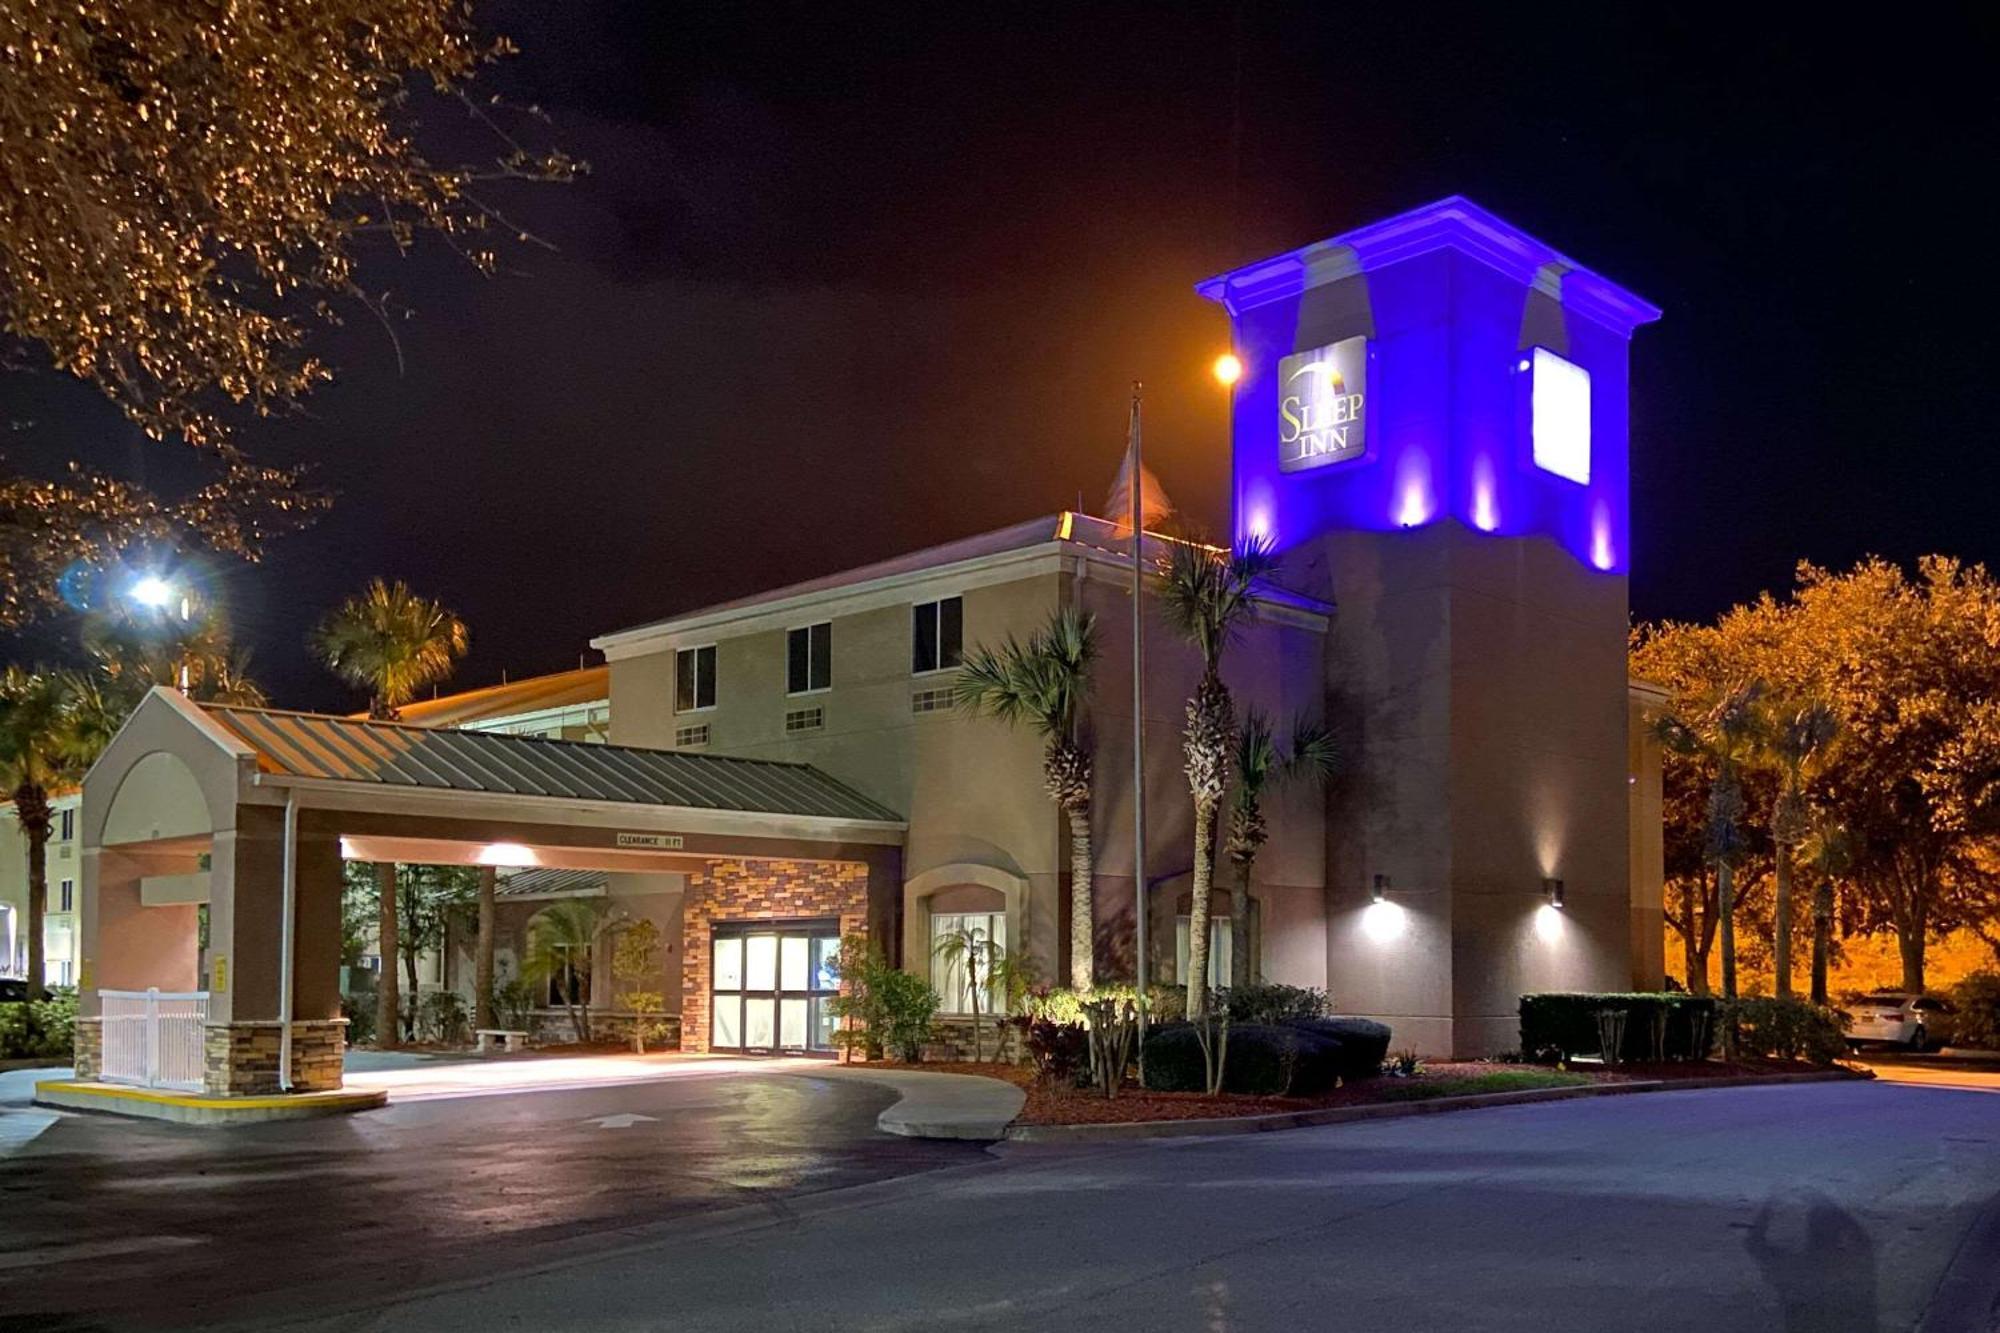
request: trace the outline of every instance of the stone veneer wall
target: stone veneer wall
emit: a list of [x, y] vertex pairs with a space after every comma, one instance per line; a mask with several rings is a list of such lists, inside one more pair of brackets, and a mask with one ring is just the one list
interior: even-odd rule
[[[568, 1011], [558, 1008], [531, 1010], [529, 1021], [531, 1034], [530, 1044], [538, 1048], [574, 1045], [578, 1042]], [[590, 1014], [590, 1024], [593, 1040], [629, 1044], [639, 1016], [629, 1011], [604, 1011], [593, 1008]], [[680, 1045], [681, 1015], [661, 1013], [648, 1016], [652, 1033], [647, 1042], [648, 1051], [678, 1049]]]
[[76, 1021], [74, 1032], [74, 1077], [81, 1081], [94, 1081], [100, 1076], [102, 1069], [102, 1018], [81, 1018]]
[[[273, 1021], [210, 1025], [205, 1032], [205, 1091], [210, 1095], [269, 1095], [279, 1093], [280, 1023]], [[347, 1020], [343, 1019], [292, 1022], [292, 1092], [330, 1091], [341, 1087]]]
[[681, 1046], [686, 1051], [704, 1052], [709, 1049], [710, 1026], [708, 1008], [712, 959], [710, 927], [713, 922], [838, 918], [840, 934], [866, 934], [868, 870], [862, 863], [748, 859], [715, 861], [687, 878], [684, 905], [683, 992]]

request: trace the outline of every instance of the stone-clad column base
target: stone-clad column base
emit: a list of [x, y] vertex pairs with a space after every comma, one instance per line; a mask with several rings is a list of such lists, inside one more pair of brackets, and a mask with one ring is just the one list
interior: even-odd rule
[[74, 1078], [79, 1081], [95, 1080], [100, 1076], [102, 1068], [102, 1018], [80, 1018], [76, 1021], [74, 1033]]
[[[205, 1093], [220, 1096], [269, 1095], [279, 1093], [280, 1024], [274, 1020], [208, 1026], [205, 1035]], [[332, 1091], [342, 1087], [342, 1068], [347, 1020], [343, 1019], [298, 1021], [292, 1023], [292, 1092]]]

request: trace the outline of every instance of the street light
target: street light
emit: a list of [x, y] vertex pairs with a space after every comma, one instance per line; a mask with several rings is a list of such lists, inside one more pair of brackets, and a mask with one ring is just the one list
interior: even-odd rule
[[134, 602], [155, 610], [163, 610], [174, 598], [174, 589], [168, 581], [156, 574], [148, 574], [138, 578], [129, 586], [128, 595]]
[[1212, 369], [1216, 380], [1224, 386], [1233, 386], [1241, 377], [1243, 370], [1243, 362], [1232, 352], [1225, 352], [1215, 359]]

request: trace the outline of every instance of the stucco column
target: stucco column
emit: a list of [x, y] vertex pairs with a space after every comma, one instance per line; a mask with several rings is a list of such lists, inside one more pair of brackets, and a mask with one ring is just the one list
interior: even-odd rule
[[[210, 954], [211, 966], [206, 1090], [217, 1095], [255, 1095], [281, 1091], [281, 983], [284, 928], [284, 818], [280, 806], [240, 805], [236, 830], [216, 834], [211, 877]], [[296, 845], [293, 953], [291, 1091], [307, 1091], [339, 1087], [345, 1023], [340, 1017], [338, 985], [341, 871], [337, 837], [325, 828], [301, 827]]]

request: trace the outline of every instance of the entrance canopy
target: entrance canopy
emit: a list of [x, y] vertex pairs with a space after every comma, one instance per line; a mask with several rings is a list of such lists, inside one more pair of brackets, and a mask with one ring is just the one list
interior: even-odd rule
[[[148, 694], [84, 779], [81, 1015], [97, 1017], [97, 990], [207, 991], [209, 1026], [338, 1020], [341, 858], [711, 877], [720, 869], [752, 863], [843, 865], [866, 890], [866, 928], [884, 942], [898, 941], [904, 821], [894, 811], [807, 765], [257, 709], [199, 705], [168, 689]], [[197, 908], [208, 906], [205, 938], [199, 932]]]

